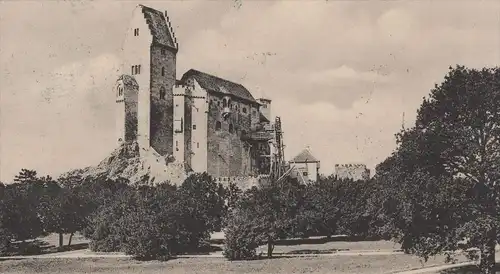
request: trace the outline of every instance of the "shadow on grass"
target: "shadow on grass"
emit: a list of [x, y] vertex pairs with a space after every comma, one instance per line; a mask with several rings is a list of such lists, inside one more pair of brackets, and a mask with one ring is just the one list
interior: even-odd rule
[[[444, 274], [479, 274], [481, 273], [478, 267], [474, 265], [470, 265], [472, 266], [467, 266], [456, 268], [445, 270], [444, 270], [439, 273]], [[495, 273], [500, 273], [500, 263], [497, 263], [495, 267]]]
[[286, 239], [278, 240], [276, 245], [288, 245], [286, 246], [292, 245], [315, 244], [324, 244], [330, 242], [348, 242], [371, 241], [378, 241], [382, 239], [375, 237], [350, 236], [333, 236], [331, 237], [320, 237], [308, 238]]
[[187, 250], [182, 252], [180, 252], [176, 255], [208, 255], [214, 252], [219, 252], [224, 250], [222, 248], [218, 246], [211, 245], [209, 246], [203, 247], [199, 247], [191, 250]]
[[[302, 238], [284, 239], [278, 240], [275, 245], [280, 246], [300, 245], [309, 244], [324, 244], [330, 242], [349, 242], [372, 241], [379, 241], [384, 239], [377, 237], [355, 236], [349, 236], [339, 235], [341, 236], [321, 237]], [[220, 244], [218, 245], [224, 244], [224, 239], [211, 239], [210, 242], [212, 244]]]
[[342, 251], [348, 251], [351, 249], [329, 249], [325, 250], [309, 249], [302, 249], [300, 250], [295, 250], [284, 253], [285, 254], [329, 254]]
[[5, 256], [12, 256], [25, 255], [23, 256], [32, 255], [40, 255], [61, 252], [77, 250], [86, 249], [89, 247], [88, 243], [83, 243], [75, 244], [68, 246], [66, 245], [61, 247], [57, 247], [48, 243], [49, 242], [38, 240], [32, 240], [34, 241], [18, 242], [11, 243], [4, 255]]

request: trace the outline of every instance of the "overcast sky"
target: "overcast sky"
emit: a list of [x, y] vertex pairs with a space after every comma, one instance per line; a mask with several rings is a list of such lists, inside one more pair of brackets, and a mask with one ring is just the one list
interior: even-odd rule
[[[272, 100], [272, 113], [282, 117], [287, 159], [294, 156], [307, 146], [322, 163], [320, 173], [331, 174], [336, 163], [365, 163], [371, 168], [388, 156], [395, 147], [394, 134], [401, 128], [403, 112], [407, 126], [413, 124], [417, 107], [435, 84], [441, 82], [450, 65], [461, 64], [472, 67], [494, 66], [500, 64], [500, 1], [470, 1], [285, 1], [164, 1], [140, 2], [162, 11], [167, 10], [173, 24], [180, 47], [177, 60], [178, 78], [191, 67], [243, 84], [257, 97], [264, 95]], [[0, 180], [9, 182], [21, 168], [35, 169], [41, 174], [57, 175], [70, 169], [96, 164], [114, 148], [114, 94], [112, 87], [117, 77], [120, 60], [119, 51], [136, 2], [100, 1], [87, 2], [73, 1], [3, 1], [0, 5], [1, 115]]]

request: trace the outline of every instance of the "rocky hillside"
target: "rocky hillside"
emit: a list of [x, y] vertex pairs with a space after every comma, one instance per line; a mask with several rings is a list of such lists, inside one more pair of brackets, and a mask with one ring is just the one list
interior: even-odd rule
[[140, 148], [136, 142], [121, 145], [97, 165], [81, 169], [73, 170], [62, 176], [73, 175], [79, 175], [85, 178], [107, 178], [115, 180], [121, 178], [126, 179], [132, 184], [153, 184], [168, 181], [178, 185], [182, 183], [188, 174], [183, 163], [176, 163], [172, 157], [164, 157], [160, 155], [151, 148]]

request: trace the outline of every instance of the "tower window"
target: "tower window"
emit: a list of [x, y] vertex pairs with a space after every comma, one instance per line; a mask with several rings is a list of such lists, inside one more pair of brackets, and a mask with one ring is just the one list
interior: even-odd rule
[[216, 129], [217, 131], [221, 130], [221, 123], [222, 122], [218, 121], [216, 123]]
[[134, 65], [133, 67], [132, 65], [132, 75], [140, 74], [140, 67], [142, 66], [138, 65]]
[[139, 36], [139, 28], [135, 28], [134, 31], [134, 36]]
[[161, 72], [162, 76], [165, 76], [165, 69], [166, 68], [162, 67]]
[[231, 124], [229, 124], [229, 132], [232, 133], [234, 132], [233, 125]]
[[242, 113], [247, 113], [247, 110], [244, 106], [242, 110], [244, 112]]
[[196, 125], [193, 125], [193, 130], [196, 130]]
[[199, 148], [199, 142], [197, 142], [197, 148]]
[[118, 89], [118, 95], [121, 96], [123, 95], [123, 89], [124, 88], [120, 87]]
[[166, 91], [165, 93], [165, 89], [166, 88], [162, 87], [160, 89], [160, 99], [165, 99]]

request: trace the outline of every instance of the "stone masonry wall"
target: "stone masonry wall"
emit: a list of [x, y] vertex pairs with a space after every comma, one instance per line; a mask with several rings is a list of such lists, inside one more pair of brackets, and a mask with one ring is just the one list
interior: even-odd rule
[[125, 141], [129, 142], [131, 141], [135, 141], [137, 137], [138, 115], [137, 111], [138, 109], [138, 91], [137, 87], [126, 85], [124, 88], [124, 93], [125, 115]]
[[[176, 51], [159, 45], [151, 45], [151, 85], [150, 89], [151, 95], [151, 122], [150, 126], [151, 146], [161, 155], [173, 155], [173, 88], [176, 78]], [[160, 93], [162, 86], [166, 92], [164, 98], [161, 98]]]
[[[241, 140], [241, 133], [250, 133], [251, 127], [250, 112], [248, 104], [236, 101], [233, 97], [233, 102], [230, 115], [226, 118], [222, 118], [222, 97], [210, 93], [209, 98], [208, 129], [208, 142], [207, 169], [208, 173], [214, 177], [245, 176], [250, 175], [252, 171], [250, 151], [250, 146]], [[216, 130], [217, 121], [221, 122], [221, 130]], [[247, 108], [247, 114], [243, 113], [243, 108]], [[233, 129], [232, 134], [229, 130], [231, 124]]]

